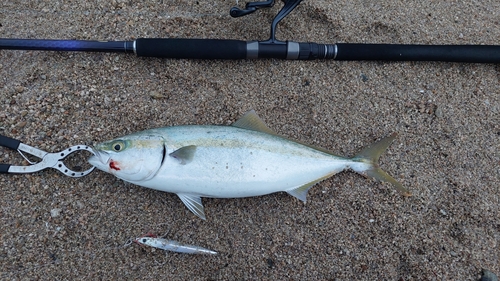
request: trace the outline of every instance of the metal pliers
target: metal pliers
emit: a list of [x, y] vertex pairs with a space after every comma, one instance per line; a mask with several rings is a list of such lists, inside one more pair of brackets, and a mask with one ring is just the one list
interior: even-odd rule
[[[86, 145], [76, 145], [57, 153], [49, 153], [40, 149], [26, 145], [15, 139], [0, 135], [0, 145], [17, 151], [32, 165], [26, 166], [13, 166], [9, 164], [0, 164], [0, 173], [30, 173], [39, 171], [48, 168], [53, 168], [58, 170], [69, 177], [81, 177], [86, 175], [93, 171], [95, 167], [93, 167], [85, 171], [74, 171], [68, 168], [63, 162], [66, 157], [72, 153], [81, 150], [90, 151], [93, 155], [94, 153], [91, 147]], [[23, 153], [24, 152], [32, 155], [41, 159], [41, 161], [36, 163], [29, 160]]]

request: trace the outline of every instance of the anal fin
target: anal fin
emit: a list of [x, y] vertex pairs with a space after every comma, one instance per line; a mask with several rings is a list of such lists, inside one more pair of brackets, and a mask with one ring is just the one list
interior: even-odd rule
[[200, 196], [190, 194], [178, 193], [177, 195], [189, 210], [199, 217], [204, 220], [206, 220], [206, 217], [204, 212], [204, 208]]
[[304, 202], [305, 204], [306, 200], [307, 194], [310, 188], [317, 183], [332, 176], [337, 173], [341, 171], [343, 169], [337, 169], [322, 177], [311, 182], [307, 183], [303, 185], [286, 191], [289, 194]]
[[308, 183], [306, 184], [293, 189], [285, 191], [289, 194], [304, 202], [305, 204], [306, 200], [307, 194], [309, 190], [315, 183]]

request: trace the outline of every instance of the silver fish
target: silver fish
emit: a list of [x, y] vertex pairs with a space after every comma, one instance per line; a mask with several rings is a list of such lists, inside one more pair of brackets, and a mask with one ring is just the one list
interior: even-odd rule
[[140, 186], [177, 194], [187, 208], [202, 219], [206, 218], [200, 197], [225, 198], [233, 198], [257, 196], [283, 191], [305, 202], [308, 190], [315, 184], [346, 169], [350, 169], [363, 175], [392, 184], [405, 196], [412, 196], [401, 184], [381, 169], [377, 163], [380, 156], [395, 138], [395, 133], [366, 148], [351, 158], [340, 157], [324, 149], [303, 144], [278, 135], [266, 126], [254, 111], [250, 111], [230, 126], [204, 125], [177, 126], [146, 130], [99, 144], [94, 149], [95, 156], [89, 157], [89, 163], [101, 170], [112, 174], [119, 178]]

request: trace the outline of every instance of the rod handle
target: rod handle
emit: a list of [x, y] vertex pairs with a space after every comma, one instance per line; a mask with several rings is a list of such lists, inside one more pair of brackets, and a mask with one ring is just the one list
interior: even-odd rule
[[247, 55], [247, 44], [245, 41], [235, 40], [209, 39], [178, 39], [156, 38], [140, 38], [135, 41], [135, 51], [137, 56], [142, 57], [155, 57], [181, 59], [245, 59]]

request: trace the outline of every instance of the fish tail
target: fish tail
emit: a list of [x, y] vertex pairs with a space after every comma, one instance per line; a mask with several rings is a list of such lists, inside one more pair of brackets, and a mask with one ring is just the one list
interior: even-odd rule
[[378, 164], [379, 158], [381, 154], [385, 151], [395, 138], [398, 133], [394, 133], [389, 136], [378, 141], [362, 150], [351, 159], [357, 163], [350, 166], [355, 171], [363, 175], [371, 177], [379, 181], [392, 183], [391, 184], [405, 196], [412, 196], [411, 192], [404, 188], [401, 183], [396, 180], [380, 168]]

